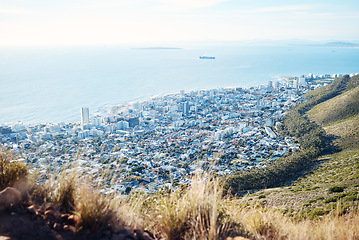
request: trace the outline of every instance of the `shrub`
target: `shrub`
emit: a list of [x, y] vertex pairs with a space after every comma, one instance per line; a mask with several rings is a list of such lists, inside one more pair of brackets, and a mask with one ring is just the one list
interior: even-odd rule
[[324, 197], [320, 196], [320, 197], [315, 198], [315, 201], [324, 200]]
[[345, 186], [341, 186], [337, 185], [335, 186], [333, 186], [328, 189], [329, 194], [330, 193], [343, 192], [346, 187]]
[[27, 167], [22, 163], [14, 161], [12, 161], [14, 158], [14, 154], [8, 150], [6, 150], [0, 147], [0, 191], [6, 188], [7, 187], [12, 186], [17, 182], [27, 177], [28, 172], [27, 171]]
[[336, 201], [338, 200], [338, 196], [332, 196], [328, 198], [323, 201], [323, 203], [337, 202]]
[[308, 212], [307, 217], [312, 220], [316, 219], [320, 216], [322, 216], [327, 213], [324, 209], [320, 208], [315, 208], [317, 209], [314, 209]]
[[358, 200], [358, 197], [354, 195], [350, 195], [352, 196], [347, 196], [343, 199], [346, 201], [351, 202], [349, 201], [354, 201]]

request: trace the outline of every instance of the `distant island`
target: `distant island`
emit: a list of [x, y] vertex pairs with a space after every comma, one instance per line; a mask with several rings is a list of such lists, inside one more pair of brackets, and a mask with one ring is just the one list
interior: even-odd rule
[[131, 49], [142, 50], [180, 50], [183, 48], [169, 47], [145, 47], [143, 48], [133, 48]]
[[323, 46], [328, 47], [359, 47], [359, 44], [356, 44], [348, 42], [330, 42], [323, 44]]

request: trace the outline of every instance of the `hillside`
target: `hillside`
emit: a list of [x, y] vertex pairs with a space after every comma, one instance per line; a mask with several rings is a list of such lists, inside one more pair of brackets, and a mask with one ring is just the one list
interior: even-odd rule
[[335, 97], [317, 105], [308, 111], [307, 115], [310, 119], [323, 127], [327, 133], [332, 135], [336, 138], [335, 143], [341, 147], [346, 148], [354, 148], [359, 147], [359, 133], [358, 129], [359, 123], [359, 87], [355, 87]]
[[332, 84], [307, 93], [308, 101], [297, 106], [295, 110], [302, 113], [301, 117], [307, 118], [316, 123], [319, 127], [324, 129], [328, 138], [332, 140], [332, 145], [338, 152], [329, 154], [323, 151], [321, 155], [312, 160], [312, 164], [306, 168], [298, 178], [289, 185], [285, 185], [281, 187], [261, 190], [253, 194], [248, 195], [242, 198], [241, 202], [245, 204], [260, 204], [270, 208], [274, 207], [279, 209], [288, 216], [295, 218], [314, 218], [337, 211], [344, 213], [349, 211], [357, 206], [359, 198], [359, 140], [359, 97], [358, 76], [351, 78], [345, 76], [342, 78], [338, 79]]

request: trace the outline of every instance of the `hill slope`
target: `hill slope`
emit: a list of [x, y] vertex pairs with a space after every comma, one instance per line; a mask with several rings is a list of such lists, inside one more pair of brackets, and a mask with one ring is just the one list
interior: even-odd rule
[[[274, 207], [280, 209], [289, 216], [297, 218], [307, 217], [314, 218], [334, 211], [338, 211], [338, 207], [344, 213], [358, 204], [359, 198], [359, 114], [359, 88], [358, 83], [359, 75], [352, 78], [346, 76], [338, 79], [332, 84], [326, 86], [312, 91], [307, 94], [308, 101], [299, 105], [288, 114], [296, 116], [284, 119], [285, 129], [295, 128], [296, 125], [301, 130], [298, 120], [294, 117], [308, 119], [315, 122], [318, 126], [326, 131], [327, 135], [333, 135], [334, 139], [333, 144], [341, 150], [335, 153], [327, 154], [323, 151], [321, 156], [312, 159], [311, 164], [306, 167], [299, 178], [289, 185], [277, 188], [272, 188], [261, 190], [253, 194], [243, 197], [242, 200], [245, 204], [253, 204], [258, 203], [267, 207]], [[299, 132], [293, 131], [287, 131], [286, 133], [295, 133], [300, 138]]]
[[338, 139], [334, 142], [343, 148], [353, 148], [359, 147], [359, 130], [358, 132], [359, 124], [359, 86], [358, 86], [324, 102], [317, 105], [310, 110], [307, 115], [310, 119], [320, 125], [325, 129], [328, 134], [333, 135]]

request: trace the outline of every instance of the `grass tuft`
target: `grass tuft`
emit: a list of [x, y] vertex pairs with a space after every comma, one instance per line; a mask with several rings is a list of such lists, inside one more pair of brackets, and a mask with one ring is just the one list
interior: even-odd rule
[[16, 183], [23, 180], [23, 179], [27, 177], [28, 173], [26, 165], [20, 162], [14, 161], [15, 157], [15, 155], [9, 150], [7, 150], [0, 146], [0, 191], [6, 188], [7, 187], [12, 187]]
[[192, 182], [191, 186], [187, 189], [157, 196], [153, 202], [153, 213], [148, 216], [155, 221], [149, 227], [155, 232], [160, 235], [165, 239], [220, 239], [228, 236], [231, 225], [226, 208], [226, 200], [222, 198], [223, 190], [219, 185], [218, 179], [214, 179], [210, 180], [206, 178], [195, 177]]
[[83, 184], [79, 189], [75, 200], [75, 204], [76, 208], [75, 212], [79, 219], [77, 223], [77, 228], [80, 230], [89, 230], [94, 233], [99, 232], [111, 227], [112, 223], [116, 223], [117, 221], [115, 212], [111, 202], [108, 198], [95, 189], [91, 188], [87, 184]]

